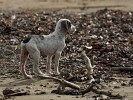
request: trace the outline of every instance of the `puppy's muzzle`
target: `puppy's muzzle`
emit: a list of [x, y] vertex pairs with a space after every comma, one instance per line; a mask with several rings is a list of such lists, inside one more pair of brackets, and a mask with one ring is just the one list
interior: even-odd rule
[[76, 28], [72, 23], [71, 27], [71, 31], [74, 33], [76, 30]]

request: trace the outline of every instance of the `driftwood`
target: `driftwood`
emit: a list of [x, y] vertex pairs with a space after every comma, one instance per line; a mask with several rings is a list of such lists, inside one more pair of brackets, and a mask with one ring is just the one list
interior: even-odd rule
[[86, 56], [88, 55], [85, 54], [85, 51], [83, 51], [82, 54], [84, 60], [86, 64], [86, 68], [88, 71], [88, 77], [90, 78], [89, 83], [92, 83], [94, 80], [95, 82], [95, 80], [92, 75], [93, 73], [93, 67], [91, 63], [90, 58]]
[[79, 87], [78, 85], [63, 79], [60, 79], [56, 77], [48, 76], [40, 76], [42, 80], [43, 79], [45, 78], [46, 79], [52, 79], [60, 83], [59, 87], [58, 88], [59, 92], [61, 89], [65, 89], [65, 87], [69, 87], [73, 89], [80, 89], [80, 85]]
[[[124, 97], [118, 94], [113, 94], [112, 92], [100, 90], [96, 87], [98, 87], [98, 85], [95, 81], [95, 80], [92, 75], [93, 73], [93, 65], [92, 67], [91, 62], [89, 58], [89, 56], [88, 58], [84, 51], [83, 50], [82, 55], [84, 60], [86, 64], [86, 67], [88, 71], [88, 75], [90, 79], [89, 82], [88, 86], [86, 88], [82, 88], [78, 85], [63, 79], [60, 79], [56, 77], [48, 76], [39, 76], [44, 79], [44, 78], [47, 79], [52, 79], [60, 83], [59, 87], [55, 90], [54, 89], [51, 93], [61, 94], [72, 95], [83, 95], [92, 91], [93, 92], [100, 95], [105, 95], [111, 98], [117, 99], [121, 99]], [[65, 87], [69, 87], [72, 89], [66, 90], [65, 90]]]
[[69, 90], [62, 90], [64, 91], [53, 90], [52, 93], [60, 94], [71, 95], [83, 95], [87, 93], [92, 92], [99, 95], [105, 95], [110, 98], [113, 99], [122, 99], [126, 96], [122, 96], [119, 94], [113, 94], [113, 93], [109, 91], [101, 90], [100, 90], [95, 87], [98, 87], [96, 83], [91, 83], [87, 86], [89, 87], [84, 88], [80, 88], [80, 89], [76, 91], [77, 90], [71, 90], [73, 89]]
[[121, 99], [125, 97], [126, 96], [122, 96], [119, 94], [113, 94], [112, 92], [108, 91], [106, 91], [100, 90], [96, 88], [97, 84], [93, 83], [91, 83], [87, 88], [81, 91], [80, 91], [83, 96], [85, 94], [92, 91], [93, 92], [100, 95], [105, 95], [113, 99]]
[[[63, 90], [64, 89], [66, 88], [64, 87], [69, 87], [73, 89], [78, 89], [79, 91], [80, 87], [79, 85], [78, 85], [63, 79], [60, 79], [56, 77], [48, 76], [39, 76], [44, 79], [44, 78], [47, 79], [52, 79], [60, 83], [59, 87], [56, 89], [59, 91]], [[90, 79], [89, 82], [90, 83], [92, 83], [94, 80], [95, 82], [95, 80], [92, 75], [93, 73], [93, 68], [91, 64], [91, 62], [89, 58], [90, 57], [86, 57], [88, 56], [84, 53], [86, 52], [82, 52], [83, 59], [84, 59], [86, 63], [86, 67], [88, 71], [88, 75]]]
[[[40, 76], [43, 78], [52, 79], [60, 83], [60, 84], [57, 90], [59, 91], [63, 89], [65, 89], [65, 87], [69, 87], [73, 89], [80, 89], [80, 86], [77, 85], [73, 83], [66, 80], [57, 78], [58, 77], [44, 76]], [[92, 67], [91, 62], [89, 58], [88, 56], [87, 58], [87, 54], [86, 56], [85, 51], [83, 51], [82, 54], [84, 60], [86, 64], [86, 67], [88, 71], [88, 75], [90, 79], [89, 82], [90, 83], [94, 82], [95, 80], [92, 75], [93, 73], [93, 65]]]

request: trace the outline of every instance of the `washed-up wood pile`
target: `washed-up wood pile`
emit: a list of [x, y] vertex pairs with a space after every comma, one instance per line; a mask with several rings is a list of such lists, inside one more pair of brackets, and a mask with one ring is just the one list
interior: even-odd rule
[[[102, 79], [106, 81], [111, 79], [109, 77], [113, 75], [113, 73], [118, 73], [113, 70], [118, 70], [120, 68], [120, 71], [124, 71], [124, 75], [132, 76], [132, 71], [131, 73], [133, 62], [133, 12], [129, 12], [117, 10], [104, 9], [90, 14], [81, 13], [75, 14], [58, 13], [58, 11], [48, 11], [44, 12], [30, 11], [31, 10], [25, 11], [15, 12], [13, 11], [9, 12], [1, 11], [0, 14], [0, 53], [0, 77], [14, 77], [21, 78], [21, 75], [18, 75], [19, 71], [19, 65], [20, 47], [19, 45], [22, 39], [26, 37], [31, 34], [48, 34], [54, 31], [55, 23], [61, 18], [66, 18], [70, 19], [77, 29], [75, 33], [66, 34], [66, 47], [63, 52], [60, 61], [60, 71], [63, 78], [69, 81], [76, 81], [81, 82], [88, 80], [87, 71], [84, 60], [82, 59], [81, 52], [84, 50], [91, 59], [92, 64], [94, 68], [93, 77], [98, 80]], [[42, 58], [40, 64], [41, 69], [45, 72], [46, 62], [46, 58]], [[30, 59], [28, 66], [27, 64], [28, 70], [32, 75], [32, 64]], [[127, 70], [121, 70], [121, 69], [125, 68]]]

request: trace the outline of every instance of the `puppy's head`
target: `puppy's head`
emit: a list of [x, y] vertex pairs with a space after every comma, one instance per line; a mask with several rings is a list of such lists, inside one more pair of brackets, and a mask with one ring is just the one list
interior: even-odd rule
[[74, 31], [72, 32], [76, 31], [76, 29], [74, 25], [73, 25], [69, 19], [60, 19], [57, 23], [58, 26], [59, 24], [61, 31], [68, 33], [66, 32]]

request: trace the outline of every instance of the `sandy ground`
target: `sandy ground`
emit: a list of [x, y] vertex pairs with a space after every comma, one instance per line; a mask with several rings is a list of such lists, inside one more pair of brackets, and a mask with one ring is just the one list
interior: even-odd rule
[[[31, 80], [31, 79], [24, 80], [20, 79], [15, 79], [4, 78], [0, 79], [0, 90], [2, 93], [2, 90], [6, 88], [10, 88], [14, 90], [17, 89], [23, 89], [25, 91], [30, 91], [30, 95], [19, 96], [13, 97], [7, 100], [30, 100], [28, 99], [37, 100], [71, 100], [69, 99], [74, 100], [94, 100], [94, 98], [90, 98], [95, 95], [97, 95], [91, 92], [87, 94], [84, 95], [86, 96], [76, 95], [78, 96], [74, 95], [75, 96], [69, 95], [64, 95], [52, 94], [51, 91], [56, 89], [58, 85], [58, 83], [57, 83], [52, 80], [47, 79], [45, 80], [41, 80], [35, 79]], [[125, 100], [133, 100], [133, 95], [132, 97], [133, 91], [133, 86], [121, 86], [121, 84], [119, 82], [113, 81], [111, 82], [109, 83], [111, 84], [103, 84], [105, 88], [105, 90], [109, 90], [114, 92], [112, 93], [119, 93], [120, 95], [127, 96]], [[119, 81], [122, 80], [124, 82], [129, 82], [130, 79], [128, 78], [119, 77], [119, 78], [117, 77], [113, 77], [115, 78]], [[47, 94], [35, 95], [35, 91], [37, 91], [38, 90], [45, 91], [46, 93]], [[110, 99], [113, 100], [122, 100], [120, 99]], [[41, 86], [42, 85], [44, 86]]]
[[[133, 0], [65, 0], [67, 1], [59, 0], [0, 0], [0, 9], [3, 10], [23, 10], [27, 9], [36, 10], [55, 9], [62, 8], [62, 10], [64, 10], [72, 12], [91, 12], [107, 7], [113, 9], [120, 9], [130, 11], [128, 10], [133, 10], [133, 5], [132, 7], [133, 1]], [[50, 80], [25, 80], [15, 79], [3, 78], [5, 79], [0, 79], [0, 90], [2, 93], [2, 90], [8, 87], [11, 88], [15, 89], [20, 88], [26, 90], [28, 90], [29, 89], [31, 92], [32, 95], [26, 96], [21, 96], [15, 97], [15, 100], [31, 100], [29, 99], [36, 100], [76, 100], [94, 100], [94, 98], [89, 98], [93, 96], [92, 95], [91, 93], [87, 94], [85, 97], [79, 96], [73, 96], [61, 95], [51, 94], [50, 92], [56, 88], [57, 88], [58, 84]], [[118, 92], [121, 94], [127, 95], [129, 97], [125, 99], [128, 100], [133, 100], [133, 95], [132, 97], [133, 91], [133, 87], [128, 87], [124, 86], [118, 89], [113, 89], [113, 86], [114, 84], [119, 86], [121, 84], [117, 83], [110, 83], [112, 90], [116, 92], [116, 93]], [[36, 90], [38, 89], [45, 90], [46, 92], [46, 94], [41, 95], [37, 95], [32, 94]], [[83, 8], [81, 7], [85, 7], [88, 9], [81, 10], [76, 8]], [[43, 84], [47, 86], [46, 87], [42, 87], [39, 85]], [[130, 79], [126, 78], [128, 79], [123, 79], [129, 81]], [[28, 86], [29, 88], [27, 88]], [[10, 100], [12, 100], [11, 98]]]
[[[24, 91], [28, 91], [29, 90], [31, 95], [26, 96], [22, 96], [14, 97], [12, 97], [16, 99], [14, 100], [30, 100], [28, 99], [37, 100], [69, 100], [69, 99], [73, 100], [77, 99], [78, 100], [85, 100], [85, 98], [81, 98], [80, 99], [81, 95], [78, 99], [77, 96], [73, 96], [61, 95], [51, 94], [51, 91], [57, 88], [58, 84], [55, 82], [51, 80], [35, 80], [35, 79], [33, 80], [29, 79], [25, 80], [17, 79], [19, 80], [13, 79], [5, 78], [7, 79], [3, 79], [1, 80], [2, 82], [0, 85], [0, 89], [1, 91], [6, 88], [10, 88], [15, 90], [16, 89], [24, 89]], [[45, 94], [39, 95], [35, 95], [35, 91], [38, 90], [44, 91], [47, 93]], [[46, 84], [46, 87], [39, 86], [43, 84], [45, 86]], [[12, 98], [10, 99], [12, 100]]]
[[68, 11], [77, 12], [82, 11], [77, 9], [78, 8], [86, 7], [87, 9], [83, 10], [86, 12], [90, 12], [95, 11], [99, 9], [107, 7], [107, 8], [116, 9], [129, 10], [133, 10], [133, 5], [132, 7], [133, 1], [133, 0], [0, 0], [0, 9], [7, 10], [12, 10], [29, 9], [40, 10], [51, 9], [55, 9], [62, 8], [64, 11], [64, 9]]

